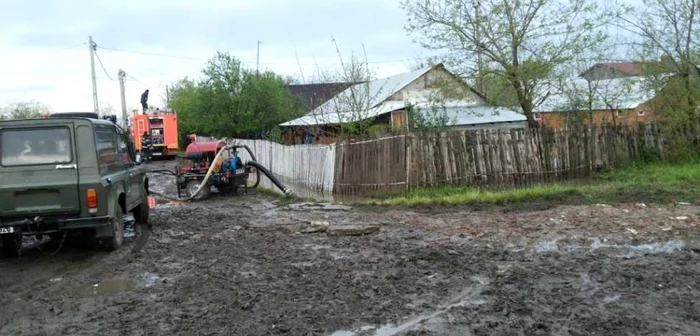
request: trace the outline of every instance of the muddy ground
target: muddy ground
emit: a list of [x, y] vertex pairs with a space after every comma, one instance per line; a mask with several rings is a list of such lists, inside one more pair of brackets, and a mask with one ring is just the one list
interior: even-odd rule
[[[90, 251], [68, 246], [52, 257], [30, 248], [20, 259], [0, 259], [0, 335], [530, 335], [700, 335], [700, 251], [697, 206], [684, 204], [640, 204], [565, 206], [542, 211], [507, 211], [508, 207], [474, 211], [467, 209], [371, 209], [298, 205], [252, 192], [245, 196], [214, 197], [206, 202], [178, 204], [163, 202], [152, 213], [152, 223], [122, 249], [113, 253]], [[154, 178], [153, 188], [160, 190], [168, 178]]]

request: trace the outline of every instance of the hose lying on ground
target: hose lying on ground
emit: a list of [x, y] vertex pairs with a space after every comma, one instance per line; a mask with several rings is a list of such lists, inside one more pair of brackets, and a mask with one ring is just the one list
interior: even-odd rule
[[[247, 145], [227, 145], [221, 149], [212, 161], [215, 163], [226, 150], [239, 147], [245, 148], [252, 160], [247, 162], [246, 165], [252, 166], [257, 168], [257, 179], [254, 188], [259, 184], [260, 180], [259, 172], [261, 171], [281, 190], [287, 195], [291, 195], [292, 191], [283, 185], [274, 177], [270, 171], [255, 161], [255, 156]], [[179, 201], [189, 201], [195, 198], [201, 191], [205, 187], [209, 188], [208, 181], [212, 175], [214, 168], [218, 165], [212, 164], [208, 170], [204, 178], [200, 183], [197, 189], [190, 196], [183, 198], [175, 197], [156, 192], [149, 191], [149, 194], [157, 195], [170, 200]], [[168, 170], [156, 170], [157, 173], [168, 173], [173, 174], [173, 172]]]
[[262, 171], [262, 173], [266, 175], [273, 183], [274, 184], [287, 195], [291, 195], [292, 191], [284, 186], [272, 173], [263, 166], [260, 164], [254, 161], [249, 161], [245, 164], [247, 165], [255, 167], [258, 171]]

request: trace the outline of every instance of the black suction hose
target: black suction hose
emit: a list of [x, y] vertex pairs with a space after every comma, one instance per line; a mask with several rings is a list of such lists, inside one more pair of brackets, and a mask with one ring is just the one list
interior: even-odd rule
[[[251, 149], [246, 145], [233, 145], [233, 148], [243, 148], [246, 150], [250, 157], [252, 162], [257, 162], [257, 160]], [[256, 179], [255, 183], [251, 186], [249, 188], [253, 189], [257, 187], [259, 184], [261, 179], [260, 176], [260, 170], [256, 168]]]
[[247, 145], [234, 145], [234, 147], [240, 147], [245, 148], [251, 158], [251, 160], [257, 162], [257, 159], [256, 159], [254, 154], [253, 153]]
[[253, 167], [257, 168], [257, 170], [262, 172], [264, 174], [282, 191], [287, 195], [291, 195], [292, 191], [284, 186], [270, 171], [260, 164], [254, 161], [248, 161], [246, 164]]

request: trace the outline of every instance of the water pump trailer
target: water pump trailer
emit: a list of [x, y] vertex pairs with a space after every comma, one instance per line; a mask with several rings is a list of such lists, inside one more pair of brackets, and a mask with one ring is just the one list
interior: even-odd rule
[[[212, 185], [222, 194], [236, 193], [240, 189], [247, 191], [249, 175], [254, 172], [254, 168], [250, 166], [244, 166], [238, 154], [237, 148], [229, 148], [224, 141], [216, 141], [212, 142], [201, 142], [189, 144], [184, 155], [180, 159], [182, 160], [176, 171], [179, 190], [185, 190], [188, 196], [194, 196], [195, 201], [209, 198]], [[194, 195], [210, 169], [212, 170], [211, 176], [200, 193]], [[222, 150], [227, 152], [222, 155], [217, 155]]]

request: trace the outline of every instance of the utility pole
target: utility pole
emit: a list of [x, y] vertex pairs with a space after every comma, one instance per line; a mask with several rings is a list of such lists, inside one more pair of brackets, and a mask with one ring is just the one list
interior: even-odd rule
[[118, 74], [120, 89], [121, 105], [122, 117], [122, 123], [125, 129], [127, 127], [128, 123], [127, 109], [126, 105], [125, 92], [125, 85], [124, 85], [126, 74], [122, 69], [118, 69]]
[[256, 76], [260, 77], [259, 76], [259, 61], [260, 49], [260, 45], [262, 42], [258, 40], [257, 43], [257, 53], [256, 70]]
[[96, 79], [94, 59], [94, 53], [96, 49], [96, 45], [93, 41], [91, 36], [89, 36], [88, 44], [90, 52], [91, 71], [93, 95], [94, 111], [99, 117], [99, 109], [97, 92]]

